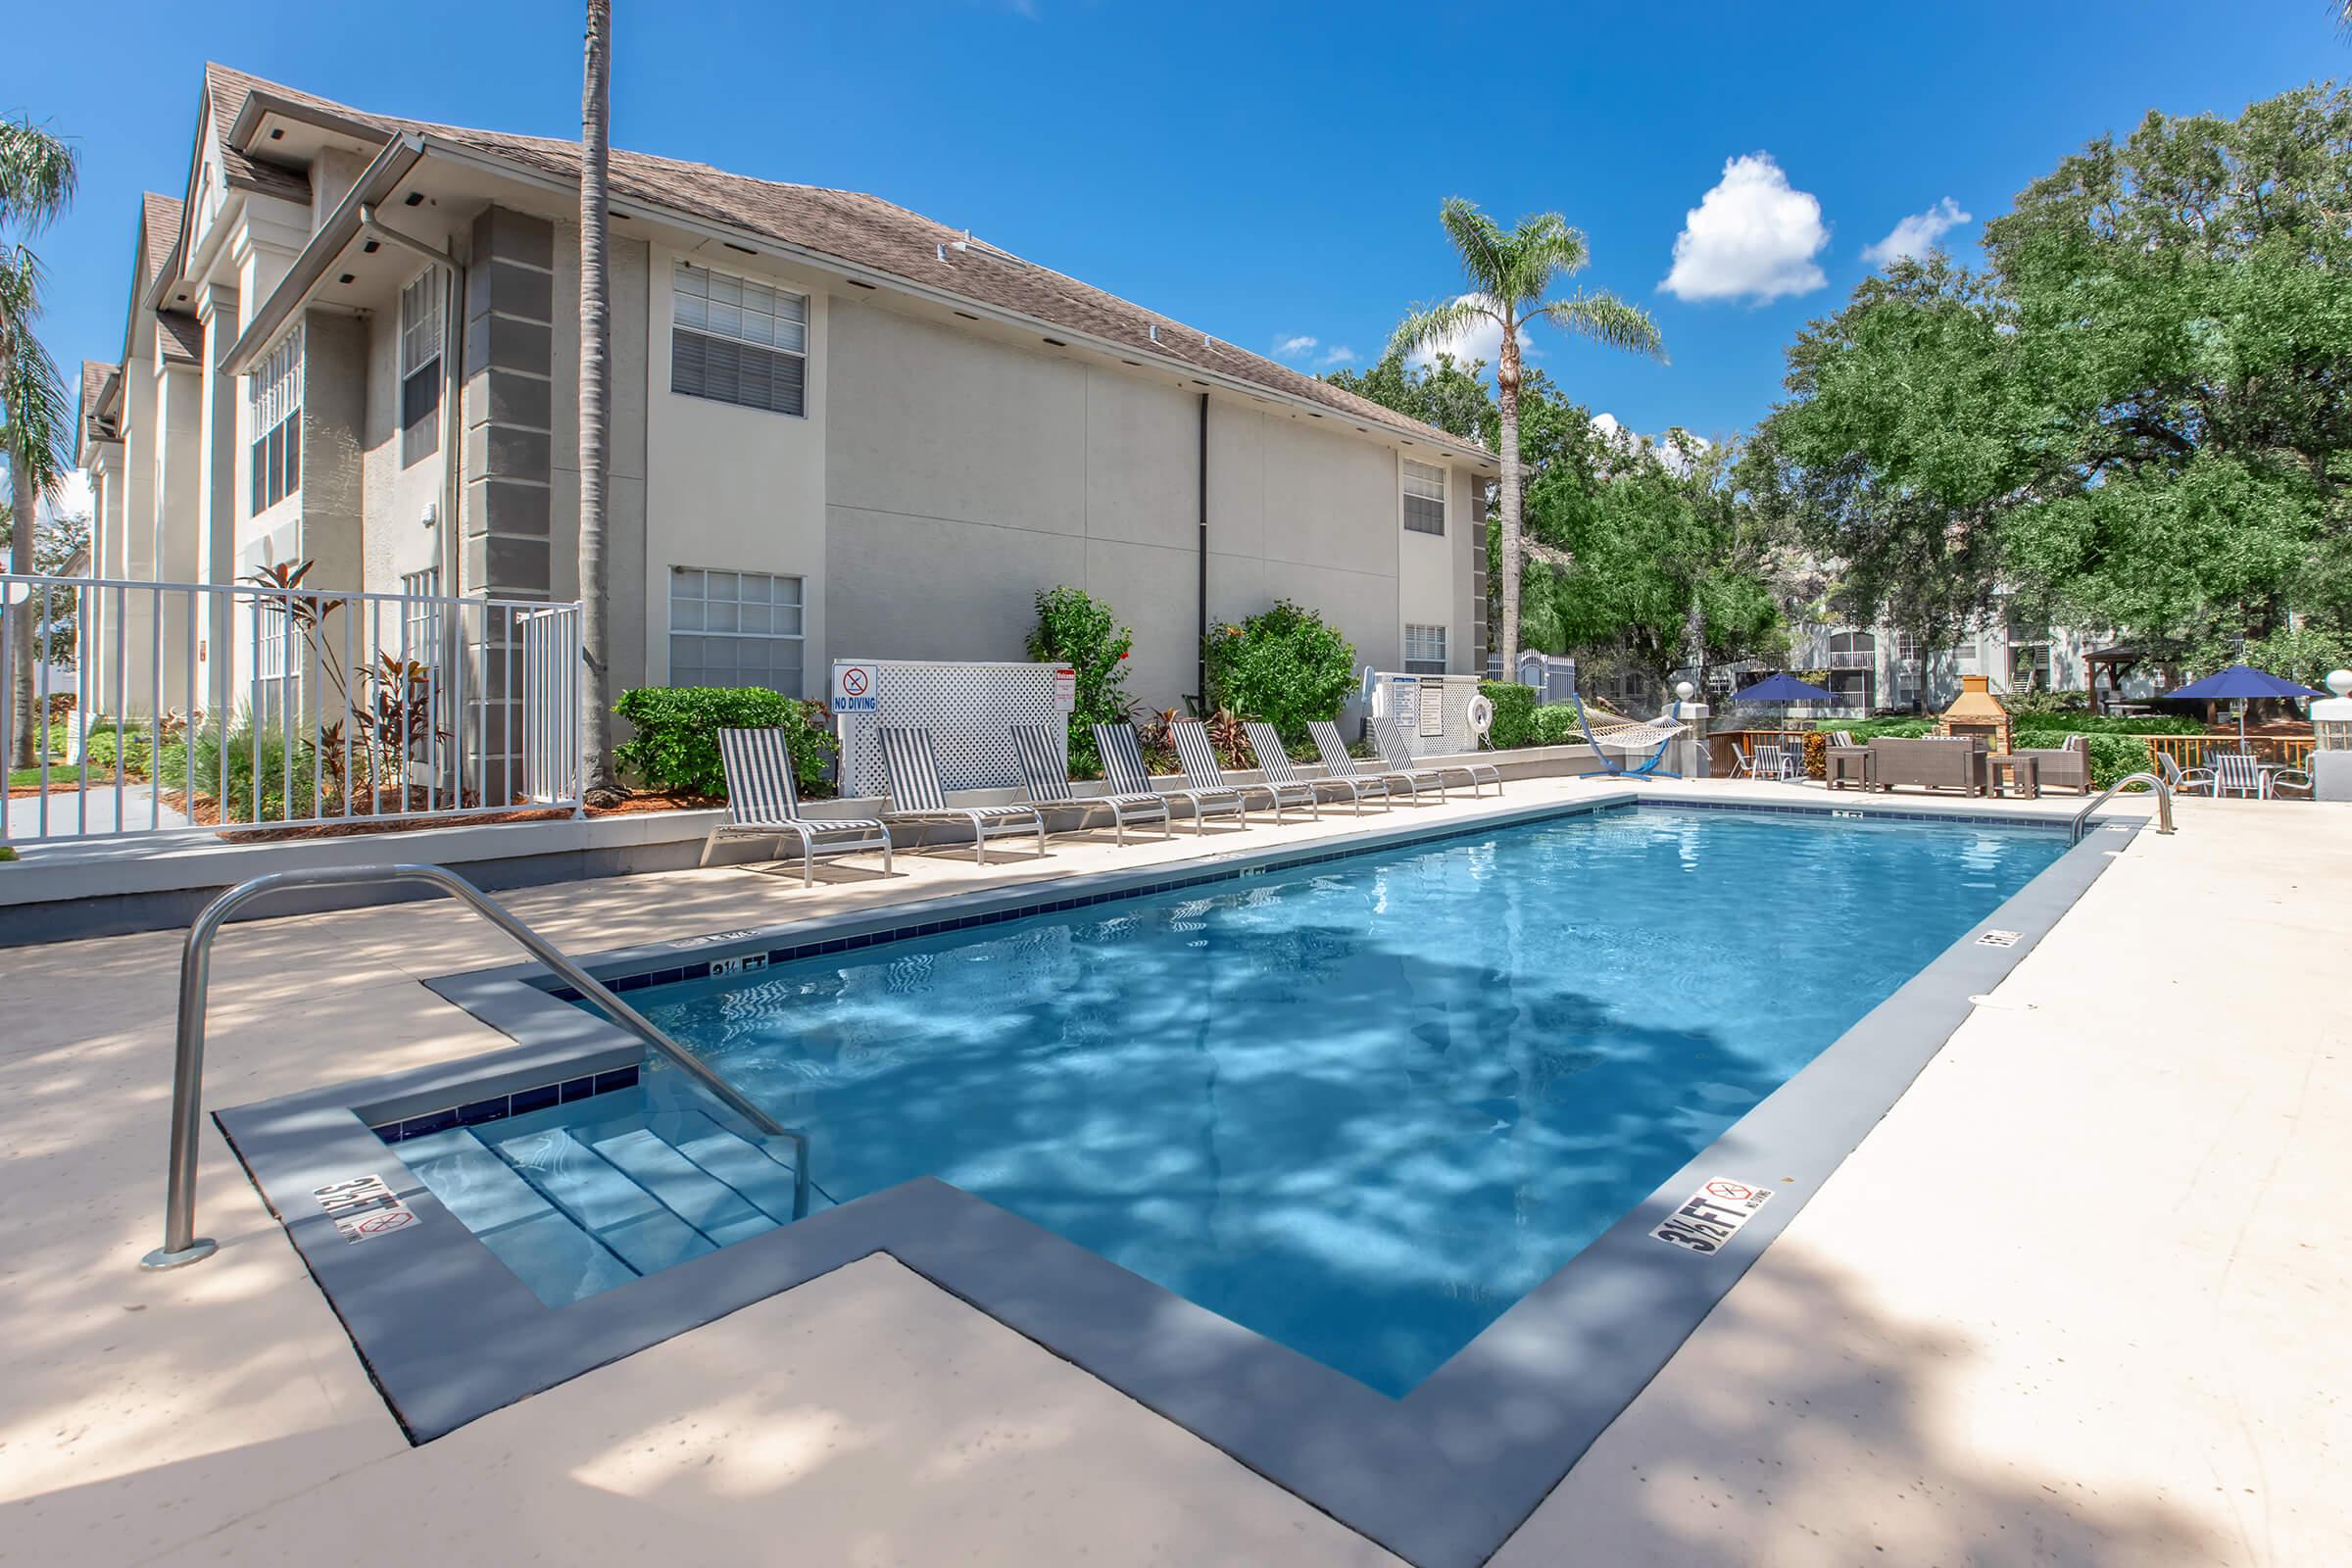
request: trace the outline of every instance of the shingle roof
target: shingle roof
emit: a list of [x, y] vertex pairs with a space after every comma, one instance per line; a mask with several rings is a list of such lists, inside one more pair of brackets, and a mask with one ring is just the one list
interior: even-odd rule
[[[226, 135], [251, 88], [264, 87], [279, 93], [288, 91], [216, 65], [208, 64], [206, 87], [215, 136], [218, 141], [223, 177], [228, 185], [308, 203], [312, 191], [306, 175], [254, 158], [231, 145]], [[333, 109], [322, 100], [314, 100], [324, 108]]]
[[118, 369], [117, 366], [101, 362], [83, 361], [80, 368], [80, 399], [77, 416], [77, 427], [82, 445], [94, 440], [110, 440], [116, 438], [112, 424], [99, 416], [97, 410], [106, 382]]
[[[966, 233], [876, 197], [857, 192], [761, 180], [698, 164], [615, 149], [610, 159], [612, 195], [735, 228], [1120, 345], [1143, 355], [1178, 362], [1310, 404], [1360, 426], [1375, 426], [1457, 449], [1466, 444], [1456, 437], [1061, 273], [968, 239]], [[220, 67], [208, 65], [208, 87], [217, 124], [223, 135], [252, 92], [380, 133], [417, 132], [522, 166], [566, 183], [577, 183], [580, 152], [574, 142], [414, 122], [369, 114]], [[242, 159], [248, 171], [270, 167]]]
[[149, 191], [142, 196], [142, 272], [140, 283], [142, 292], [151, 284], [168, 261], [178, 234], [183, 203], [178, 199]]
[[159, 351], [165, 359], [202, 364], [204, 333], [201, 322], [191, 313], [176, 311], [158, 311], [157, 316]]

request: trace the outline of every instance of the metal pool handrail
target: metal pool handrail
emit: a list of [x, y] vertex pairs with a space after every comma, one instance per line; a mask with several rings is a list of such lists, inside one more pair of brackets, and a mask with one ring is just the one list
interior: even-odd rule
[[2158, 833], [2171, 835], [2175, 830], [2172, 811], [2172, 792], [2169, 785], [2157, 774], [2140, 770], [2118, 780], [2085, 806], [2073, 817], [2070, 827], [2070, 843], [2079, 843], [2087, 831], [2088, 819], [2095, 810], [2128, 785], [2142, 781], [2155, 789], [2158, 802]]
[[181, 962], [164, 1245], [141, 1258], [141, 1268], [160, 1271], [199, 1261], [218, 1250], [214, 1240], [194, 1236], [194, 1200], [210, 953], [220, 926], [239, 907], [257, 898], [289, 888], [420, 882], [458, 899], [511, 938], [618, 1024], [630, 1031], [762, 1135], [787, 1140], [794, 1146], [794, 1218], [807, 1215], [808, 1188], [808, 1141], [805, 1133], [785, 1128], [549, 942], [466, 879], [442, 867], [419, 863], [298, 869], [257, 876], [225, 892], [202, 910], [189, 929]]

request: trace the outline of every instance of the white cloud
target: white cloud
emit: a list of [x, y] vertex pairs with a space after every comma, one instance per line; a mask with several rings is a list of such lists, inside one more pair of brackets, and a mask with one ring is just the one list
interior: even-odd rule
[[1689, 213], [1675, 243], [1673, 267], [1660, 287], [1685, 301], [1745, 298], [1760, 303], [1824, 287], [1827, 278], [1813, 260], [1831, 240], [1816, 196], [1793, 188], [1768, 152], [1728, 159], [1722, 178]]
[[1350, 347], [1343, 345], [1335, 345], [1320, 357], [1316, 363], [1321, 368], [1335, 368], [1351, 364], [1356, 362], [1357, 356]]
[[1924, 213], [1903, 217], [1885, 238], [1862, 249], [1861, 258], [1872, 267], [1885, 267], [1904, 258], [1923, 259], [1948, 230], [1973, 220], [1971, 214], [1959, 208], [1953, 198], [1945, 196]]
[[1309, 353], [1319, 346], [1319, 339], [1313, 335], [1300, 334], [1277, 337], [1274, 351], [1276, 355], [1288, 357]]
[[[1482, 315], [1466, 328], [1414, 352], [1407, 357], [1407, 364], [1424, 369], [1433, 368], [1440, 353], [1450, 355], [1464, 369], [1481, 360], [1491, 368], [1499, 362], [1501, 327], [1498, 321]], [[1523, 329], [1518, 337], [1524, 357], [1538, 357]], [[1467, 294], [1456, 297], [1456, 302], [1482, 300], [1483, 296]]]
[[1686, 430], [1671, 430], [1654, 438], [1632, 430], [1610, 413], [1602, 412], [1592, 416], [1591, 425], [1612, 446], [1629, 454], [1647, 447], [1669, 470], [1678, 474], [1686, 474], [1712, 444], [1707, 438]]
[[36, 521], [44, 530], [65, 517], [89, 517], [93, 509], [93, 494], [91, 482], [87, 471], [78, 468], [66, 471], [55, 494], [45, 493], [36, 497]]

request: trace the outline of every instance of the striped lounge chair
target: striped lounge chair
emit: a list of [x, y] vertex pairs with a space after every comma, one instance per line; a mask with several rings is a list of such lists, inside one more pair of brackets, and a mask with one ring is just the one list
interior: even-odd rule
[[1042, 812], [1056, 808], [1080, 812], [1077, 826], [1083, 828], [1099, 808], [1110, 811], [1119, 845], [1126, 844], [1126, 825], [1130, 819], [1161, 821], [1164, 836], [1172, 836], [1173, 811], [1168, 798], [1151, 790], [1081, 797], [1073, 790], [1067, 776], [1059, 726], [1021, 724], [1012, 727], [1029, 800]]
[[1246, 801], [1250, 794], [1261, 794], [1269, 800], [1279, 823], [1287, 807], [1303, 806], [1319, 818], [1319, 801], [1314, 791], [1301, 784], [1269, 781], [1233, 786], [1225, 780], [1202, 723], [1198, 720], [1177, 720], [1170, 725], [1170, 731], [1188, 786], [1197, 791], [1238, 789]]
[[890, 873], [892, 847], [886, 826], [879, 820], [864, 818], [805, 818], [801, 813], [786, 737], [782, 729], [721, 729], [716, 731], [728, 792], [728, 820], [710, 831], [698, 863], [707, 865], [713, 846], [722, 839], [747, 837], [774, 839], [780, 852], [786, 839], [797, 841], [803, 865], [805, 887], [811, 885], [814, 858], [879, 850], [885, 874]]
[[1391, 770], [1385, 767], [1368, 767], [1349, 753], [1333, 720], [1310, 721], [1308, 728], [1328, 776], [1352, 782], [1364, 791], [1379, 790], [1385, 799], [1392, 798], [1400, 790], [1410, 794], [1417, 805], [1423, 788], [1436, 789], [1442, 801], [1446, 796], [1443, 778], [1430, 769]]
[[1156, 790], [1133, 727], [1125, 722], [1096, 723], [1094, 732], [1113, 792], [1124, 797], [1156, 792], [1171, 800], [1183, 800], [1191, 803], [1197, 834], [1204, 831], [1204, 819], [1211, 815], [1234, 815], [1247, 825], [1246, 804], [1240, 792], [1229, 787]]
[[[1368, 722], [1375, 744], [1389, 768], [1410, 769], [1417, 765], [1409, 742], [1397, 720], [1393, 717], [1374, 717]], [[1499, 769], [1491, 763], [1440, 763], [1433, 769], [1442, 775], [1459, 774], [1471, 783], [1475, 796], [1485, 782], [1493, 782], [1498, 796], [1502, 793]]]
[[986, 863], [986, 844], [991, 837], [1034, 833], [1040, 855], [1047, 851], [1044, 816], [1031, 805], [958, 807], [948, 805], [940, 780], [931, 731], [926, 728], [883, 726], [879, 732], [884, 754], [888, 800], [883, 822], [920, 826], [942, 822], [966, 824], [974, 835], [976, 863]]
[[1361, 815], [1361, 802], [1368, 787], [1379, 797], [1384, 809], [1391, 808], [1386, 788], [1334, 774], [1312, 778], [1299, 773], [1289, 758], [1278, 731], [1269, 722], [1249, 721], [1246, 726], [1251, 749], [1268, 783], [1306, 789], [1318, 796], [1328, 792], [1330, 798], [1349, 800], [1353, 813]]

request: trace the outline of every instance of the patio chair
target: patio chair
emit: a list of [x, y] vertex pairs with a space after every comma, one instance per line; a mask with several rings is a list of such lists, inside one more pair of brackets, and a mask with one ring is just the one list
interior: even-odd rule
[[1378, 789], [1385, 799], [1392, 799], [1400, 788], [1409, 794], [1418, 805], [1422, 788], [1434, 788], [1444, 801], [1446, 784], [1441, 776], [1432, 770], [1394, 770], [1368, 767], [1349, 753], [1333, 720], [1310, 721], [1308, 727], [1328, 776], [1356, 784], [1362, 790]]
[[1126, 825], [1130, 819], [1162, 821], [1163, 837], [1172, 835], [1173, 810], [1168, 798], [1152, 790], [1080, 797], [1071, 787], [1056, 727], [1044, 724], [1020, 724], [1012, 727], [1029, 800], [1042, 812], [1058, 808], [1079, 812], [1078, 828], [1084, 829], [1097, 808], [1109, 810], [1119, 846], [1126, 844]]
[[[797, 841], [803, 863], [804, 887], [811, 886], [814, 858], [880, 850], [885, 874], [890, 874], [892, 848], [886, 824], [871, 818], [806, 818], [801, 814], [793, 766], [784, 730], [721, 728], [716, 732], [728, 793], [728, 819], [708, 834], [698, 865], [707, 865], [712, 849], [722, 839], [748, 837], [774, 839], [780, 853], [787, 838]], [[847, 833], [858, 837], [843, 842], [826, 837]]]
[[2213, 792], [2217, 798], [2227, 795], [2257, 799], [2268, 798], [2269, 781], [2257, 758], [2248, 752], [2226, 751], [2212, 755]]
[[[1375, 716], [1368, 721], [1375, 745], [1389, 768], [1413, 769], [1419, 761], [1412, 753], [1410, 744], [1397, 720], [1392, 717]], [[1434, 764], [1434, 770], [1442, 775], [1459, 773], [1469, 781], [1476, 796], [1484, 782], [1493, 782], [1498, 796], [1502, 793], [1499, 769], [1492, 764], [1447, 762]]]
[[2083, 795], [2090, 794], [2092, 774], [2087, 735], [2070, 735], [2060, 748], [2015, 748], [2014, 755], [2032, 758], [2036, 761], [2036, 789], [2045, 791], [2056, 788], [2073, 789]]
[[1242, 793], [1229, 787], [1206, 789], [1185, 787], [1158, 790], [1144, 760], [1136, 732], [1130, 724], [1116, 721], [1095, 724], [1094, 733], [1113, 791], [1123, 797], [1153, 792], [1171, 800], [1184, 800], [1192, 805], [1196, 833], [1203, 833], [1206, 816], [1234, 814], [1245, 827], [1249, 821]]
[[1252, 793], [1266, 796], [1280, 824], [1286, 808], [1296, 805], [1305, 806], [1313, 816], [1319, 817], [1319, 801], [1314, 791], [1301, 784], [1281, 784], [1270, 781], [1230, 785], [1223, 776], [1202, 723], [1199, 720], [1177, 720], [1168, 727], [1188, 785], [1196, 790], [1237, 789], [1246, 799]]
[[2210, 794], [2214, 783], [2214, 773], [2210, 767], [2181, 768], [2169, 750], [2160, 750], [2157, 754], [2158, 772], [2168, 785], [2178, 793], [2186, 794], [2201, 789]]
[[1788, 748], [1778, 742], [1758, 742], [1741, 754], [1734, 771], [1734, 777], [1745, 776], [1753, 779], [1783, 781], [1792, 776]]
[[941, 822], [965, 824], [974, 834], [976, 864], [986, 864], [986, 844], [991, 837], [1034, 832], [1040, 856], [1046, 853], [1046, 829], [1043, 814], [1032, 805], [955, 807], [948, 805], [939, 776], [932, 735], [927, 728], [883, 726], [879, 732], [884, 754], [889, 805], [883, 815], [884, 823], [922, 826]]
[[2273, 798], [2281, 798], [2280, 791], [2291, 789], [2299, 791], [2302, 798], [2309, 799], [2313, 797], [2313, 779], [2308, 768], [2280, 766], [2270, 770], [2267, 775], [2270, 793]]
[[[1328, 774], [1312, 778], [1299, 773], [1288, 756], [1278, 731], [1268, 722], [1250, 721], [1246, 724], [1247, 734], [1262, 774], [1270, 784], [1302, 788], [1319, 795], [1328, 789], [1333, 799], [1348, 798], [1355, 814], [1360, 814], [1365, 786], [1354, 779]], [[1385, 810], [1389, 808], [1386, 790], [1377, 790]]]

